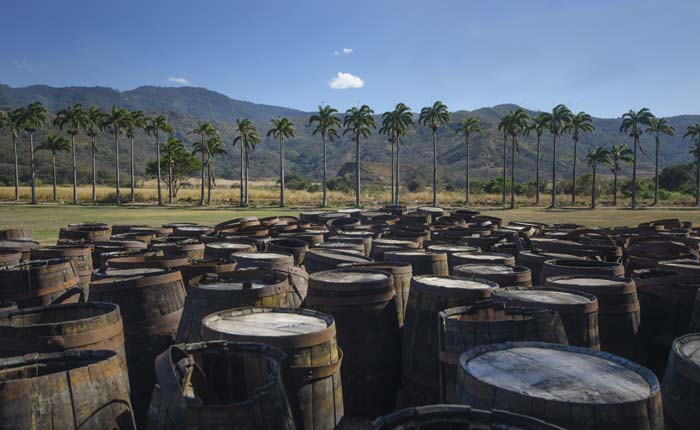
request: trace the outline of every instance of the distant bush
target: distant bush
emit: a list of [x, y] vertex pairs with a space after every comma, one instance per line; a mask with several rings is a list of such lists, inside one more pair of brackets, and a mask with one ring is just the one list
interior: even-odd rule
[[307, 189], [310, 184], [304, 178], [297, 174], [285, 175], [285, 184], [286, 188], [293, 190], [303, 190]]
[[322, 190], [321, 184], [316, 183], [312, 183], [314, 184], [310, 184], [307, 188], [307, 191], [312, 193], [314, 192], [318, 192]]
[[336, 176], [327, 181], [327, 187], [330, 191], [334, 191], [347, 192], [351, 190], [352, 186], [351, 182], [348, 177], [344, 176]]

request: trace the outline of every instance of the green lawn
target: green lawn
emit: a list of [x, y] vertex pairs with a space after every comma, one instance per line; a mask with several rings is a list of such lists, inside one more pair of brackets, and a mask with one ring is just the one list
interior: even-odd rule
[[[194, 222], [206, 225], [212, 225], [225, 220], [243, 216], [297, 215], [300, 209], [262, 209], [242, 210], [234, 208], [198, 208], [138, 206], [134, 207], [104, 207], [60, 205], [40, 205], [36, 206], [4, 204], [0, 206], [0, 229], [15, 227], [30, 228], [33, 232], [35, 239], [47, 243], [54, 242], [57, 238], [59, 228], [66, 224], [80, 222], [104, 222], [110, 224], [123, 223], [159, 225], [170, 222]], [[660, 208], [635, 210], [623, 209], [562, 209], [550, 210], [542, 208], [524, 208], [514, 210], [492, 209], [481, 209], [482, 213], [500, 217], [507, 221], [517, 220], [550, 223], [577, 223], [589, 226], [612, 226], [635, 225], [644, 221], [663, 218], [678, 218], [700, 224], [700, 210], [687, 208]]]

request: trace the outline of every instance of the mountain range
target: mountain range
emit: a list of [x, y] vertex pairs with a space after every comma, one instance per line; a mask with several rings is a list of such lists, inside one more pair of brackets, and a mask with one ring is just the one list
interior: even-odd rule
[[[196, 137], [187, 134], [198, 122], [209, 121], [218, 129], [229, 150], [229, 154], [215, 161], [218, 177], [236, 178], [238, 174], [238, 148], [232, 149], [235, 118], [246, 117], [255, 123], [263, 139], [252, 157], [251, 177], [256, 178], [275, 178], [278, 167], [278, 142], [265, 138], [272, 117], [286, 116], [296, 124], [297, 137], [285, 143], [286, 171], [313, 179], [321, 178], [322, 157], [320, 137], [312, 136], [313, 128], [308, 125], [308, 118], [312, 113], [290, 108], [237, 100], [205, 88], [189, 87], [164, 87], [144, 86], [126, 92], [104, 87], [68, 87], [58, 88], [42, 85], [15, 88], [0, 84], [0, 109], [6, 110], [40, 101], [53, 113], [75, 103], [109, 109], [114, 106], [143, 110], [147, 114], [161, 113], [168, 116], [170, 122], [176, 129], [176, 135], [190, 147]], [[481, 120], [483, 133], [472, 138], [471, 163], [474, 178], [485, 179], [500, 176], [503, 156], [503, 137], [496, 129], [501, 117], [518, 106], [505, 104], [473, 110], [452, 112], [453, 123], [438, 130], [438, 160], [441, 178], [457, 185], [464, 184], [464, 138], [455, 133], [456, 123], [462, 118], [472, 114]], [[418, 177], [431, 178], [432, 145], [430, 128], [415, 126], [403, 140], [401, 150], [402, 182]], [[619, 131], [620, 118], [594, 118], [595, 132], [583, 136], [578, 147], [578, 165], [581, 172], [587, 171], [585, 156], [588, 149], [597, 146], [609, 147], [616, 143], [632, 143], [630, 138]], [[660, 157], [661, 165], [689, 162], [688, 149], [689, 143], [681, 138], [687, 126], [700, 120], [696, 114], [670, 117], [668, 122], [678, 130], [674, 137], [663, 136]], [[367, 163], [368, 176], [365, 180], [371, 182], [383, 178], [390, 161], [390, 142], [376, 131], [362, 143], [362, 160]], [[354, 146], [349, 135], [336, 140], [328, 145], [329, 174], [335, 174], [354, 160]], [[519, 151], [516, 155], [516, 179], [521, 180], [533, 179], [535, 169], [535, 137], [521, 137]], [[154, 142], [147, 136], [141, 133], [135, 140], [136, 175], [143, 175], [147, 162], [155, 158]], [[573, 155], [573, 142], [567, 137], [557, 143], [557, 166], [559, 179], [569, 179]], [[99, 177], [110, 178], [112, 174], [113, 146], [108, 135], [99, 139], [98, 166]], [[12, 152], [9, 133], [0, 131], [0, 179], [7, 180], [12, 173]], [[641, 142], [646, 154], [639, 154], [639, 165], [642, 174], [649, 174], [653, 168], [653, 137], [646, 135]], [[89, 176], [89, 144], [83, 135], [78, 140], [79, 174], [87, 184]], [[545, 178], [551, 171], [551, 135], [545, 133], [542, 138], [541, 168]], [[39, 175], [49, 177], [49, 154], [38, 152], [37, 159]], [[22, 137], [19, 144], [23, 178], [28, 176], [26, 138]], [[128, 169], [128, 141], [121, 137], [120, 152], [124, 172]], [[65, 153], [59, 157], [61, 175], [68, 178], [69, 157]], [[52, 128], [48, 127], [36, 136], [39, 143]], [[622, 175], [630, 173], [627, 167]], [[419, 112], [420, 106], [413, 106]]]

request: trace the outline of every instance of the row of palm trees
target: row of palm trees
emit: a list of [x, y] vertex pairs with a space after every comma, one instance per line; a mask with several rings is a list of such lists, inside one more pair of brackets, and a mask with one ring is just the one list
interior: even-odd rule
[[[96, 201], [96, 139], [103, 132], [113, 137], [115, 153], [115, 202], [121, 205], [119, 143], [120, 134], [130, 140], [130, 181], [131, 201], [134, 201], [135, 174], [134, 169], [134, 139], [139, 130], [153, 138], [156, 150], [157, 197], [159, 206], [163, 204], [161, 185], [161, 153], [168, 168], [168, 199], [171, 204], [173, 197], [172, 165], [175, 158], [186, 150], [183, 143], [174, 137], [175, 130], [163, 115], [146, 116], [143, 112], [114, 107], [107, 113], [94, 106], [86, 109], [77, 103], [58, 112], [52, 123], [68, 135], [69, 139], [53, 133], [37, 149], [51, 150], [55, 201], [55, 157], [58, 152], [70, 150], [72, 158], [73, 203], [77, 203], [77, 179], [76, 138], [82, 133], [91, 139], [92, 177], [92, 199]], [[540, 181], [541, 139], [546, 131], [552, 135], [552, 176], [551, 207], [556, 207], [556, 180], [557, 140], [569, 133], [574, 143], [571, 202], [576, 203], [577, 147], [582, 134], [594, 132], [592, 117], [584, 112], [574, 113], [561, 103], [549, 111], [532, 117], [522, 108], [507, 112], [496, 128], [503, 135], [502, 204], [506, 205], [506, 183], [508, 144], [510, 139], [510, 162], [511, 184], [515, 184], [515, 153], [519, 150], [518, 137], [534, 134], [536, 138], [536, 204], [540, 204]], [[623, 163], [632, 162], [632, 208], [637, 207], [637, 149], [641, 150], [640, 137], [645, 132], [653, 136], [656, 144], [654, 205], [658, 203], [658, 175], [659, 151], [662, 135], [674, 136], [675, 130], [665, 118], [657, 118], [647, 108], [623, 114], [620, 131], [633, 139], [633, 150], [625, 145], [616, 145], [610, 150], [596, 148], [587, 154], [588, 163], [594, 172], [598, 164], [611, 162], [614, 175], [613, 204], [617, 204], [617, 176]], [[320, 135], [323, 147], [323, 207], [327, 206], [327, 143], [343, 135], [350, 134], [355, 144], [355, 198], [357, 207], [361, 205], [361, 146], [361, 139], [366, 139], [377, 126], [373, 109], [366, 105], [348, 109], [341, 120], [338, 110], [326, 105], [309, 118], [309, 124], [315, 126], [312, 135]], [[34, 149], [34, 134], [51, 120], [47, 110], [39, 101], [6, 113], [0, 112], [0, 127], [9, 130], [12, 136], [15, 171], [15, 197], [19, 200], [19, 181], [17, 155], [17, 139], [23, 132], [29, 136], [32, 202], [36, 204]], [[382, 113], [379, 133], [386, 136], [391, 145], [391, 204], [400, 205], [400, 143], [414, 125], [414, 113], [404, 103], [398, 103], [394, 110]], [[205, 183], [207, 188], [206, 203], [211, 202], [211, 190], [215, 183], [214, 158], [227, 152], [226, 146], [212, 124], [204, 121], [186, 134], [199, 136], [192, 153], [201, 155], [200, 205], [205, 205]], [[261, 138], [254, 124], [248, 119], [240, 118], [236, 120], [234, 144], [240, 146], [240, 203], [242, 207], [249, 203], [248, 191], [250, 156]], [[438, 164], [437, 159], [437, 130], [453, 121], [447, 107], [441, 100], [420, 110], [416, 123], [431, 130], [433, 157], [432, 187], [433, 205], [437, 205]], [[280, 206], [285, 207], [285, 172], [284, 140], [296, 137], [295, 125], [287, 117], [273, 118], [266, 136], [279, 141]], [[465, 138], [465, 204], [470, 205], [470, 140], [474, 135], [483, 133], [479, 119], [469, 115], [459, 122], [455, 132]], [[691, 153], [700, 161], [700, 123], [688, 127], [685, 137], [692, 139]], [[700, 162], [696, 171], [696, 205], [700, 205]], [[515, 208], [515, 186], [510, 187], [510, 207]], [[161, 137], [165, 134], [170, 135], [162, 145]]]

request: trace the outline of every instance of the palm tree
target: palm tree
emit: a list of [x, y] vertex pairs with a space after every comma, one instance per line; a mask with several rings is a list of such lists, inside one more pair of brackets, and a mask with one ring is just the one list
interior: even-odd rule
[[620, 144], [618, 145], [613, 145], [609, 152], [611, 160], [612, 166], [611, 170], [614, 175], [613, 188], [613, 206], [617, 206], [617, 193], [618, 175], [621, 170], [621, 163], [630, 163], [634, 159], [632, 158], [633, 152], [626, 144]]
[[285, 188], [284, 149], [283, 142], [285, 138], [291, 138], [296, 136], [296, 131], [293, 123], [286, 118], [282, 117], [283, 118], [272, 119], [271, 122], [273, 126], [267, 133], [268, 138], [271, 136], [279, 141], [279, 159], [280, 189], [280, 208], [285, 206], [284, 196]]
[[215, 186], [215, 179], [213, 162], [213, 158], [227, 153], [225, 145], [217, 134], [209, 139], [195, 143], [193, 149], [193, 154], [199, 153], [203, 154], [203, 164], [206, 165], [207, 173], [207, 205], [209, 205], [211, 201], [211, 192], [212, 186]]
[[689, 150], [690, 154], [696, 157], [696, 188], [695, 205], [700, 207], [700, 123], [695, 123], [692, 125], [688, 126], [687, 130], [683, 137], [684, 138], [689, 137], [693, 143]]
[[439, 127], [451, 122], [451, 118], [447, 106], [440, 101], [436, 101], [432, 106], [425, 107], [421, 110], [419, 118], [419, 123], [425, 126], [430, 126], [432, 132], [433, 154], [433, 206], [437, 206], [437, 138], [436, 134]]
[[87, 112], [87, 120], [84, 126], [86, 135], [91, 139], [92, 182], [92, 202], [96, 202], [96, 151], [97, 153], [96, 138], [99, 136], [105, 115], [99, 108], [92, 106]]
[[350, 133], [354, 133], [355, 147], [355, 165], [356, 175], [355, 179], [356, 183], [356, 207], [360, 207], [361, 198], [360, 165], [360, 137], [366, 138], [371, 134], [371, 130], [377, 127], [373, 116], [374, 112], [368, 105], [362, 105], [360, 108], [354, 107], [346, 111], [343, 123], [344, 128], [343, 135]]
[[18, 108], [7, 113], [6, 120], [6, 124], [5, 128], [9, 128], [12, 138], [14, 162], [14, 176], [15, 196], [15, 200], [19, 201], [19, 177], [18, 168], [19, 166], [18, 161], [17, 138], [23, 129], [22, 127], [22, 123], [24, 116], [25, 108]]
[[598, 147], [587, 152], [587, 157], [588, 165], [592, 170], [592, 202], [591, 206], [594, 210], [596, 207], [596, 170], [598, 163], [608, 164], [611, 162], [610, 157], [610, 152], [602, 147]]
[[312, 133], [312, 135], [320, 134], [322, 138], [323, 154], [323, 188], [322, 207], [327, 207], [327, 156], [326, 137], [331, 142], [340, 135], [338, 133], [338, 128], [341, 124], [341, 120], [336, 114], [338, 111], [330, 106], [318, 106], [318, 113], [313, 115], [309, 119], [309, 124], [317, 123], [316, 127]]
[[72, 155], [73, 196], [73, 204], [77, 204], [77, 164], [76, 155], [75, 138], [80, 132], [81, 128], [84, 128], [88, 120], [87, 114], [79, 102], [74, 105], [59, 111], [54, 120], [54, 125], [58, 127], [62, 130], [66, 128], [66, 132], [70, 137], [70, 147]]
[[255, 126], [250, 120], [243, 118], [238, 118], [236, 122], [236, 130], [238, 134], [233, 141], [233, 147], [240, 142], [240, 161], [241, 165], [240, 178], [240, 207], [246, 206], [248, 202], [248, 174], [249, 156], [253, 149], [260, 141], [260, 137]]
[[522, 108], [518, 108], [517, 110], [511, 113], [511, 117], [509, 124], [508, 131], [512, 139], [511, 156], [511, 199], [510, 208], [515, 209], [515, 153], [516, 149], [520, 150], [517, 143], [517, 136], [526, 133], [530, 123], [530, 115]]
[[540, 114], [532, 118], [531, 123], [526, 132], [529, 137], [531, 132], [535, 132], [537, 141], [536, 154], [536, 205], [539, 205], [540, 201], [540, 161], [541, 137], [543, 133], [547, 128], [547, 116], [543, 113]]
[[168, 164], [168, 196], [169, 204], [173, 204], [173, 165], [176, 159], [180, 157], [186, 153], [186, 149], [182, 141], [172, 136], [170, 136], [162, 147], [161, 149], [163, 156], [163, 160]]
[[[382, 134], [388, 136], [392, 146], [392, 166], [391, 170], [392, 174], [392, 205], [399, 205], [399, 181], [400, 177], [399, 166], [400, 168], [399, 158], [400, 142], [402, 137], [408, 134], [408, 130], [413, 123], [413, 114], [408, 106], [403, 103], [398, 103], [393, 111], [385, 112], [382, 116], [382, 126], [379, 131]], [[394, 156], [394, 144], [396, 147], [396, 156]]]
[[[189, 131], [187, 134], [195, 134], [200, 136], [200, 140], [199, 144], [202, 149], [205, 145], [205, 138], [210, 137], [208, 138], [218, 135], [218, 132], [210, 123], [206, 122], [204, 123], [198, 123], [197, 127]], [[206, 151], [201, 151], [202, 156], [201, 179], [201, 188], [199, 205], [204, 206], [205, 163]]]
[[115, 205], [121, 205], [120, 184], [120, 172], [119, 149], [119, 142], [118, 137], [124, 130], [128, 128], [132, 121], [130, 112], [126, 109], [113, 106], [111, 111], [102, 117], [101, 129], [106, 130], [112, 134], [114, 140], [115, 158], [115, 177], [116, 181], [115, 186]]
[[592, 117], [588, 114], [582, 111], [574, 115], [564, 131], [570, 133], [574, 142], [573, 168], [572, 177], [572, 205], [576, 204], [576, 175], [577, 153], [577, 147], [581, 133], [590, 132], [596, 130], [592, 123]]
[[460, 120], [455, 133], [464, 135], [465, 139], [465, 205], [469, 207], [470, 201], [470, 138], [473, 133], [484, 134], [481, 128], [479, 119], [474, 116], [470, 116]]
[[46, 141], [38, 146], [36, 150], [49, 150], [52, 154], [52, 168], [53, 190], [53, 201], [57, 202], [56, 177], [56, 154], [59, 152], [64, 152], [71, 151], [73, 147], [72, 143], [67, 138], [51, 132], [48, 136]]
[[567, 126], [571, 121], [573, 117], [573, 113], [563, 104], [559, 104], [553, 108], [552, 113], [543, 113], [546, 125], [553, 137], [552, 158], [552, 181], [551, 204], [551, 208], [556, 208], [556, 142], [557, 138], [562, 136]]
[[173, 127], [167, 123], [167, 118], [163, 115], [155, 115], [157, 116], [146, 118], [143, 122], [145, 126], [144, 131], [150, 136], [155, 137], [155, 143], [157, 158], [156, 164], [157, 166], [157, 191], [158, 205], [162, 206], [161, 178], [160, 159], [160, 143], [159, 138], [161, 132], [172, 134], [175, 131]]
[[634, 145], [633, 148], [633, 161], [632, 190], [632, 199], [631, 206], [633, 210], [637, 207], [636, 195], [637, 150], [638, 146], [643, 153], [643, 150], [640, 145], [640, 139], [641, 131], [640, 126], [644, 125], [648, 125], [653, 115], [647, 108], [643, 108], [637, 112], [632, 110], [622, 115], [622, 122], [620, 128], [620, 132], [624, 132], [629, 133], [629, 136], [633, 138]]
[[660, 137], [661, 133], [671, 136], [675, 135], [675, 128], [668, 124], [668, 120], [665, 118], [659, 118], [653, 117], [649, 119], [649, 124], [646, 130], [647, 133], [654, 135], [655, 139], [655, 180], [654, 199], [653, 206], [658, 204], [659, 174], [659, 163]]
[[34, 145], [33, 138], [35, 133], [47, 123], [49, 122], [48, 112], [41, 102], [32, 102], [24, 111], [24, 115], [22, 121], [22, 129], [29, 134], [31, 179], [31, 203], [36, 205], [36, 172], [34, 156]]
[[508, 132], [512, 116], [512, 111], [511, 111], [502, 118], [498, 125], [497, 129], [503, 132], [503, 154], [502, 177], [502, 205], [505, 206], [506, 202], [506, 177], [507, 155], [507, 148]]
[[130, 202], [135, 202], [135, 173], [134, 150], [134, 141], [137, 129], [143, 129], [145, 126], [145, 122], [146, 118], [141, 110], [135, 111], [128, 111], [129, 117], [129, 122], [125, 130], [125, 136], [130, 140]]

